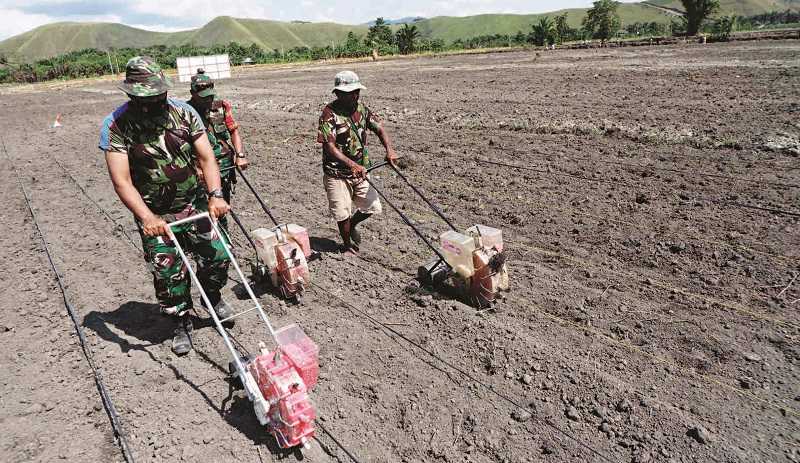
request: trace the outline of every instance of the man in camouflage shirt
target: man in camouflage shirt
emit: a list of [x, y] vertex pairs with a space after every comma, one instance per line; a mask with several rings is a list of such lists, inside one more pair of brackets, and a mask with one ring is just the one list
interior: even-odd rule
[[376, 191], [365, 180], [370, 163], [367, 147], [367, 130], [372, 131], [378, 136], [386, 151], [386, 160], [394, 164], [397, 157], [380, 118], [359, 102], [360, 90], [367, 88], [361, 84], [357, 75], [351, 71], [342, 71], [335, 76], [335, 87], [333, 91], [337, 98], [325, 107], [319, 120], [317, 142], [322, 144], [324, 184], [331, 214], [337, 222], [346, 253], [352, 255], [357, 254], [362, 238], [355, 227], [373, 214], [381, 213], [382, 207]]
[[[111, 179], [118, 196], [134, 216], [139, 229], [146, 261], [153, 275], [156, 295], [163, 313], [176, 317], [178, 322], [172, 347], [176, 354], [184, 354], [191, 350], [191, 325], [188, 315], [192, 302], [188, 273], [173, 242], [168, 238], [167, 223], [205, 211], [215, 218], [223, 217], [230, 209], [222, 194], [219, 170], [199, 115], [187, 103], [167, 98], [167, 91], [171, 84], [157, 64], [149, 57], [134, 57], [126, 64], [126, 79], [118, 86], [129, 96], [129, 101], [112, 112], [102, 123], [99, 147], [104, 151]], [[226, 283], [229, 260], [219, 239], [208, 222], [192, 222], [173, 228], [174, 236], [188, 252], [194, 255], [198, 265], [198, 276], [217, 314], [223, 319], [233, 314], [219, 293]], [[202, 170], [209, 193], [207, 199], [198, 185], [196, 165]]]
[[[239, 130], [239, 126], [233, 118], [232, 106], [228, 101], [216, 98], [215, 83], [202, 69], [198, 69], [197, 74], [191, 77], [191, 98], [188, 102], [198, 113], [201, 117], [220, 168], [224, 199], [231, 205], [231, 195], [236, 179], [234, 165], [243, 170], [247, 168], [248, 162], [242, 147], [242, 142]], [[227, 218], [222, 218], [220, 222], [227, 230]]]

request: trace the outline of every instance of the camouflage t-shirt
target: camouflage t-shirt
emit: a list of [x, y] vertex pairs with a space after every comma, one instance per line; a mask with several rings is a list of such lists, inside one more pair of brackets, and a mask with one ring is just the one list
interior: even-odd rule
[[226, 169], [220, 173], [223, 178], [233, 174], [230, 169], [233, 165], [234, 150], [231, 144], [231, 138], [230, 131], [239, 128], [232, 116], [230, 104], [225, 101], [219, 100], [214, 101], [210, 110], [199, 109], [191, 105], [191, 100], [185, 102], [193, 107], [201, 117], [203, 123], [206, 128], [208, 138], [214, 152], [215, 157], [221, 170]]
[[125, 153], [128, 157], [133, 184], [151, 211], [157, 215], [176, 214], [198, 199], [198, 182], [194, 166], [196, 157], [192, 143], [206, 134], [201, 118], [192, 107], [178, 100], [168, 99], [168, 110], [165, 115], [157, 118], [141, 118], [128, 108], [128, 103], [123, 104], [104, 119], [101, 130], [99, 148], [104, 151]]
[[[333, 142], [344, 155], [362, 166], [369, 167], [369, 160], [366, 148], [367, 129], [377, 133], [381, 123], [380, 118], [369, 110], [365, 105], [359, 103], [356, 112], [350, 114], [339, 108], [335, 101], [325, 107], [320, 118], [317, 139], [317, 143]], [[332, 156], [327, 154], [323, 148], [323, 170], [326, 175], [339, 178], [349, 178], [353, 176], [349, 167]]]

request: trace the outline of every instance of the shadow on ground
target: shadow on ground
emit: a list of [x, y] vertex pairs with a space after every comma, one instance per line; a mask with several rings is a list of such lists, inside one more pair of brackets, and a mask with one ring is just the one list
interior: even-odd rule
[[[171, 369], [175, 378], [187, 384], [204, 399], [208, 406], [215, 410], [227, 423], [242, 433], [256, 445], [266, 445], [267, 449], [275, 456], [282, 459], [294, 454], [296, 452], [280, 448], [275, 440], [257, 420], [250, 402], [242, 392], [238, 392], [229, 378], [229, 393], [218, 405], [195, 383], [184, 375], [178, 367], [157, 357], [153, 348], [171, 340], [175, 326], [174, 320], [160, 313], [158, 304], [130, 301], [123, 304], [117, 309], [111, 312], [92, 311], [84, 317], [83, 326], [93, 331], [104, 340], [118, 345], [123, 353], [135, 350], [145, 352], [153, 362]], [[194, 352], [205, 362], [213, 366], [223, 375], [228, 375], [228, 368], [224, 368], [195, 346]], [[195, 330], [214, 326], [211, 320], [192, 314], [191, 318]], [[117, 332], [124, 332], [124, 337]], [[301, 455], [297, 459], [302, 459]]]

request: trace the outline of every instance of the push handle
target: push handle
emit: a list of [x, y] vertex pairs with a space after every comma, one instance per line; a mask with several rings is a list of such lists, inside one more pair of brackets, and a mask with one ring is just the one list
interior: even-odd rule
[[238, 175], [245, 183], [248, 188], [253, 194], [257, 200], [263, 210], [266, 214], [277, 227], [279, 224], [265, 203], [252, 185], [244, 174], [239, 166], [234, 165], [232, 168], [235, 168]]
[[[421, 191], [409, 181], [409, 179], [393, 164], [386, 160], [367, 169], [368, 174], [372, 171], [388, 165], [434, 212], [436, 214], [454, 231], [458, 231], [454, 225], [443, 213], [438, 207], [425, 197]], [[371, 185], [375, 186], [370, 182]]]
[[199, 289], [201, 297], [209, 309], [208, 311], [215, 323], [227, 346], [237, 363], [237, 368], [244, 372], [243, 368], [238, 360], [238, 356], [225, 330], [215, 312], [206, 293], [179, 242], [176, 238], [173, 231], [173, 227], [184, 224], [199, 221], [204, 219], [209, 221], [213, 230], [216, 234], [242, 282], [251, 300], [253, 300], [261, 318], [267, 326], [270, 334], [277, 344], [277, 339], [273, 328], [260, 303], [252, 290], [246, 277], [242, 271], [229, 246], [224, 240], [215, 220], [213, 220], [208, 212], [202, 212], [167, 224], [168, 232], [169, 236], [176, 248], [194, 283]]
[[365, 179], [370, 185], [387, 204], [398, 213], [401, 218], [418, 236], [442, 261], [450, 267], [450, 265], [446, 262], [444, 257], [440, 250], [433, 245], [405, 214], [390, 201], [388, 199], [380, 189], [367, 177]]

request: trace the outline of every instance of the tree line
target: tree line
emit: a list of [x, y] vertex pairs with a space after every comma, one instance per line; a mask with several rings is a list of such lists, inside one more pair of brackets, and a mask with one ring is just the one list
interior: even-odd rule
[[384, 19], [379, 17], [363, 36], [350, 31], [344, 42], [321, 47], [297, 47], [266, 50], [255, 44], [247, 46], [235, 42], [207, 47], [188, 44], [173, 46], [160, 45], [143, 48], [126, 48], [104, 51], [93, 49], [84, 49], [30, 63], [14, 63], [0, 54], [0, 83], [23, 82], [37, 82], [55, 79], [88, 77], [120, 72], [129, 58], [139, 55], [149, 55], [165, 68], [175, 68], [177, 57], [222, 54], [228, 54], [232, 65], [277, 63], [339, 58], [365, 57], [375, 53], [387, 55], [529, 45], [544, 46], [589, 39], [605, 41], [615, 38], [648, 36], [695, 35], [702, 30], [724, 41], [734, 29], [746, 30], [770, 25], [800, 22], [800, 13], [788, 10], [745, 17], [728, 16], [715, 19], [709, 19], [719, 11], [719, 0], [681, 0], [687, 13], [682, 17], [674, 18], [671, 23], [639, 22], [623, 26], [617, 10], [619, 3], [612, 0], [596, 0], [582, 20], [580, 29], [569, 26], [567, 13], [542, 17], [526, 31], [521, 30], [514, 34], [495, 34], [456, 40], [447, 45], [442, 39], [423, 38], [416, 24], [405, 24], [394, 32]]

